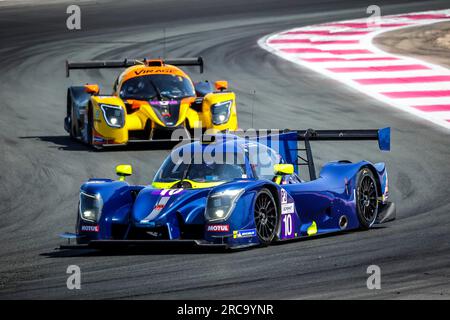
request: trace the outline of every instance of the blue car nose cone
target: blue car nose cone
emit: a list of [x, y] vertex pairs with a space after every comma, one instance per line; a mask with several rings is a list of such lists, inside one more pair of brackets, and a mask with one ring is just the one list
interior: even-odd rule
[[137, 198], [133, 207], [132, 215], [133, 219], [136, 223], [143, 223], [148, 224], [155, 221], [162, 213], [166, 211], [170, 204], [173, 202], [176, 197], [172, 195], [164, 193], [164, 190], [153, 189], [151, 188], [146, 188], [140, 192]]

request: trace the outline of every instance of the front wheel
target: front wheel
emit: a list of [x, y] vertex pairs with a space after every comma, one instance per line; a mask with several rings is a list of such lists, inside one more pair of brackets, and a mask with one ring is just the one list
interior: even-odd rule
[[71, 102], [70, 103], [70, 113], [68, 114], [69, 120], [69, 125], [70, 125], [69, 129], [70, 138], [74, 140], [77, 138], [78, 134], [78, 129], [76, 125], [78, 120], [77, 119], [74, 108]]
[[278, 224], [278, 213], [276, 204], [273, 196], [269, 190], [264, 188], [258, 192], [255, 200], [254, 207], [254, 218], [256, 227], [257, 235], [262, 245], [267, 245], [272, 242], [276, 235]]
[[87, 124], [87, 128], [86, 137], [87, 141], [86, 141], [89, 145], [94, 146], [93, 139], [93, 111], [92, 106], [89, 106], [88, 111]]
[[368, 229], [375, 223], [378, 213], [379, 208], [378, 203], [378, 192], [376, 183], [375, 178], [372, 172], [367, 168], [362, 168], [359, 172], [357, 177], [356, 198], [356, 203], [357, 215], [362, 229]]

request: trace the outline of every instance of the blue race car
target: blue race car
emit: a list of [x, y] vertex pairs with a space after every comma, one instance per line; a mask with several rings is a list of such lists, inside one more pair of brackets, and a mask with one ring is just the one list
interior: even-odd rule
[[[102, 248], [120, 245], [140, 245], [183, 244], [231, 248], [239, 248], [262, 245], [321, 234], [359, 229], [368, 229], [374, 225], [395, 219], [395, 205], [389, 201], [387, 168], [384, 163], [337, 161], [325, 164], [317, 178], [311, 151], [311, 141], [330, 140], [377, 140], [381, 150], [390, 150], [390, 128], [375, 130], [286, 130], [281, 132], [264, 134], [259, 130], [252, 138], [231, 134], [216, 134], [175, 148], [159, 168], [151, 185], [129, 185], [124, 179], [133, 172], [130, 165], [120, 165], [115, 169], [120, 179], [91, 179], [81, 186], [77, 214], [76, 233], [64, 233], [63, 237], [76, 239], [78, 247]], [[308, 165], [310, 181], [302, 181], [297, 172], [300, 165]], [[300, 156], [298, 151], [305, 151], [307, 156]]]

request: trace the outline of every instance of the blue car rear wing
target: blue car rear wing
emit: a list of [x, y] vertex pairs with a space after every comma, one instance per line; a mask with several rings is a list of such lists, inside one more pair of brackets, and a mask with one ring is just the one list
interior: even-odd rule
[[298, 155], [296, 156], [305, 162], [299, 164], [307, 165], [309, 170], [310, 180], [316, 180], [316, 172], [310, 144], [310, 141], [349, 141], [374, 140], [378, 141], [379, 148], [383, 151], [390, 151], [390, 127], [386, 127], [388, 128], [361, 130], [317, 130], [309, 129], [305, 131], [297, 130], [297, 141], [304, 141], [305, 145], [304, 150], [306, 154], [306, 160]]
[[300, 130], [296, 130], [298, 135], [298, 141], [305, 141], [335, 141], [358, 140], [377, 140], [380, 150], [385, 151], [390, 151], [390, 127], [380, 129], [358, 130], [317, 130], [309, 129], [304, 131]]
[[[316, 173], [310, 141], [350, 141], [373, 140], [378, 141], [379, 148], [383, 151], [390, 151], [390, 128], [388, 128], [363, 130], [315, 130], [311, 129], [303, 130], [287, 130], [274, 132], [265, 130], [258, 130], [255, 132], [257, 141], [265, 144], [270, 147], [276, 142], [278, 151], [283, 158], [289, 163], [294, 164], [295, 171], [298, 172], [298, 165], [307, 165], [309, 170], [310, 180], [316, 180]], [[304, 141], [304, 148], [298, 148], [298, 141]], [[306, 157], [299, 156], [299, 151], [305, 151]]]

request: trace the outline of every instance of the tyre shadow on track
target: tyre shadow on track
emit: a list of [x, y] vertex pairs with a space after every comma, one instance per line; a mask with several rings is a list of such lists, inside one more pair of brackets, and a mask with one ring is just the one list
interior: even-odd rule
[[55, 148], [60, 150], [75, 151], [96, 151], [89, 146], [77, 141], [72, 140], [69, 136], [65, 135], [58, 135], [56, 136], [25, 136], [19, 137], [20, 139], [40, 141], [50, 143], [49, 148]]
[[49, 148], [55, 148], [59, 150], [68, 151], [76, 151], [99, 152], [109, 152], [132, 151], [162, 150], [169, 150], [176, 146], [181, 141], [175, 141], [171, 142], [165, 141], [152, 141], [139, 143], [135, 143], [127, 145], [113, 146], [100, 149], [96, 149], [93, 147], [78, 141], [72, 139], [66, 135], [58, 135], [54, 136], [28, 136], [18, 137], [21, 139], [30, 139], [50, 143]]

